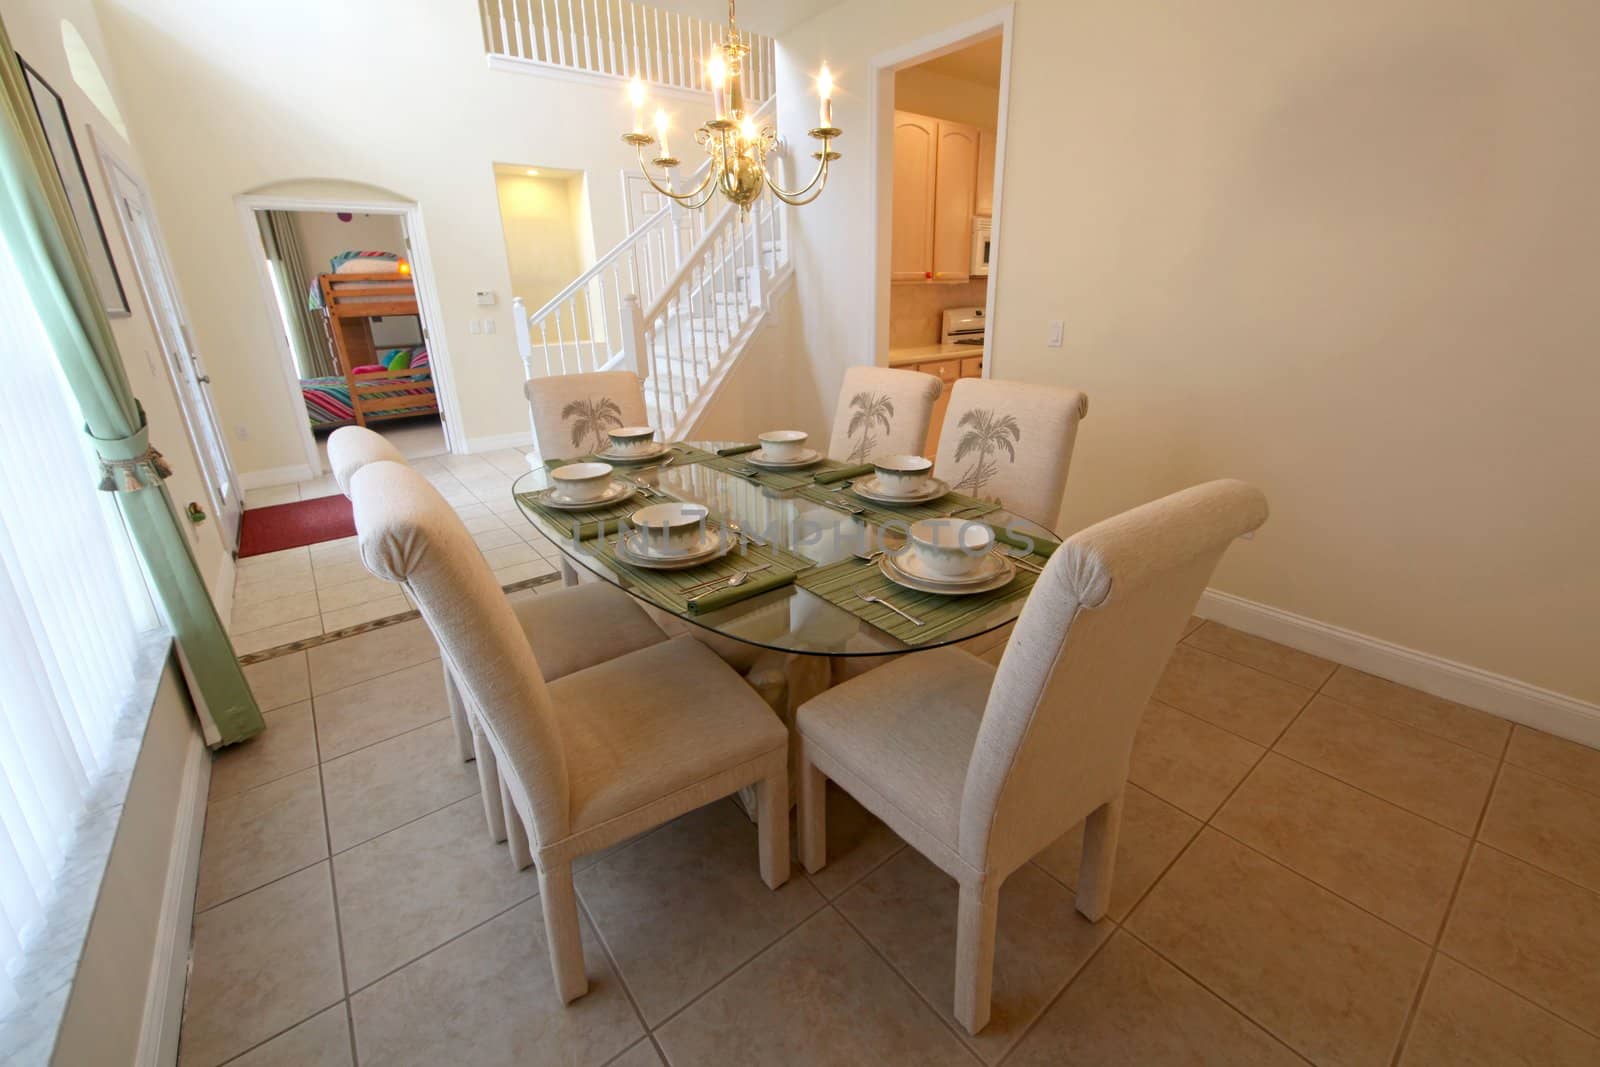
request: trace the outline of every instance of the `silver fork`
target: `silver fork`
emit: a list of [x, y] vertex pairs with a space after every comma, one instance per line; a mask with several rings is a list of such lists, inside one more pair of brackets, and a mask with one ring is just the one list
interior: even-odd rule
[[888, 609], [907, 621], [918, 627], [924, 626], [924, 622], [892, 604], [887, 600], [874, 594], [861, 592], [861, 586], [852, 588], [857, 597], [866, 603], [879, 605]]

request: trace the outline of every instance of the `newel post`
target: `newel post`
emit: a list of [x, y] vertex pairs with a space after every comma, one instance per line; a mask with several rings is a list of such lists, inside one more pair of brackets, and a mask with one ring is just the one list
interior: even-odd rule
[[622, 298], [621, 309], [623, 331], [622, 338], [625, 365], [632, 367], [641, 380], [649, 378], [650, 372], [643, 316], [638, 295], [629, 293]]
[[531, 380], [533, 376], [532, 364], [531, 339], [527, 312], [523, 299], [517, 295], [512, 302], [514, 329], [518, 351], [524, 366], [525, 380]]

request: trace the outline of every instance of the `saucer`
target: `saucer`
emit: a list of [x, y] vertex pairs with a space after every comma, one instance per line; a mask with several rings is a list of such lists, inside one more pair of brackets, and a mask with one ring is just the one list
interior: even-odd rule
[[897, 554], [886, 554], [879, 559], [880, 570], [891, 582], [917, 591], [947, 595], [970, 595], [996, 590], [1008, 584], [1015, 575], [1015, 568], [1009, 561], [994, 554], [984, 556], [977, 570], [971, 575], [958, 579], [950, 579], [934, 576], [922, 568], [909, 551], [903, 551]]
[[754, 466], [774, 470], [793, 469], [812, 465], [819, 461], [823, 458], [821, 453], [814, 449], [805, 449], [797, 459], [780, 461], [763, 458], [759, 449], [741, 457]]
[[917, 493], [908, 495], [889, 492], [880, 483], [874, 474], [853, 482], [852, 491], [863, 498], [874, 502], [892, 506], [925, 503], [941, 498], [950, 492], [950, 486], [942, 480], [930, 477], [926, 486]]
[[553, 487], [540, 491], [538, 495], [540, 504], [560, 510], [569, 511], [585, 511], [603, 507], [629, 499], [637, 492], [637, 486], [633, 483], [620, 480], [613, 480], [601, 496], [591, 501], [577, 502], [560, 498]]
[[668, 443], [655, 442], [652, 450], [627, 453], [620, 453], [610, 449], [595, 454], [598, 459], [608, 462], [619, 463], [635, 463], [651, 461], [659, 458], [664, 454], [672, 450], [672, 445]]
[[701, 542], [701, 547], [688, 554], [663, 555], [646, 547], [642, 531], [634, 530], [622, 535], [617, 544], [617, 554], [627, 563], [648, 569], [665, 570], [679, 570], [702, 565], [725, 556], [737, 543], [737, 539], [719, 528], [707, 531]]

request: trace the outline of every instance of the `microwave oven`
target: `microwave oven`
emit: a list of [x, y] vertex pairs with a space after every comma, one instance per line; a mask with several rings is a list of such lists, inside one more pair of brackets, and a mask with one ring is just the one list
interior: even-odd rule
[[974, 276], [985, 276], [989, 275], [993, 252], [992, 219], [988, 217], [976, 217], [973, 221], [972, 248], [970, 274]]

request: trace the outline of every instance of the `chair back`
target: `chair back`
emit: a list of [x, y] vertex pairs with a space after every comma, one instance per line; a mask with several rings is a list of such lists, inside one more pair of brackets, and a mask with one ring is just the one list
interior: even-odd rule
[[568, 781], [563, 747], [544, 680], [533, 652], [509, 602], [466, 527], [433, 486], [414, 470], [389, 461], [361, 467], [352, 480], [354, 512], [362, 561], [372, 574], [408, 587], [465, 696], [489, 733], [518, 808], [529, 817], [537, 842], [548, 842], [565, 837], [569, 828]]
[[649, 423], [643, 387], [640, 378], [631, 371], [609, 371], [553, 376], [528, 380], [525, 387], [535, 433], [535, 442], [540, 458], [547, 460], [581, 456], [606, 449], [610, 446], [608, 430], [626, 426], [642, 426]]
[[921, 455], [926, 443], [932, 409], [941, 389], [937, 377], [914, 371], [856, 365], [846, 370], [836, 410], [827, 455], [833, 459], [868, 463], [875, 458], [899, 454]]
[[371, 463], [386, 461], [407, 465], [404, 457], [393, 445], [374, 431], [358, 426], [346, 426], [335, 430], [327, 440], [328, 461], [340, 490], [347, 498], [351, 496], [350, 481], [356, 471]]
[[1126, 777], [1135, 733], [1153, 689], [1218, 561], [1232, 540], [1262, 525], [1268, 506], [1260, 490], [1237, 480], [1220, 480], [1192, 487], [1103, 521], [1076, 534], [1055, 551], [1032, 590], [996, 674], [965, 781], [958, 842], [963, 859], [981, 869], [1008, 871], [1038, 852], [1103, 803], [1119, 795]]
[[1057, 523], [1079, 422], [1087, 414], [1088, 396], [1077, 390], [993, 379], [959, 379], [954, 385], [939, 437], [934, 473], [958, 491], [980, 499], [996, 501], [1012, 513], [1052, 528]]

